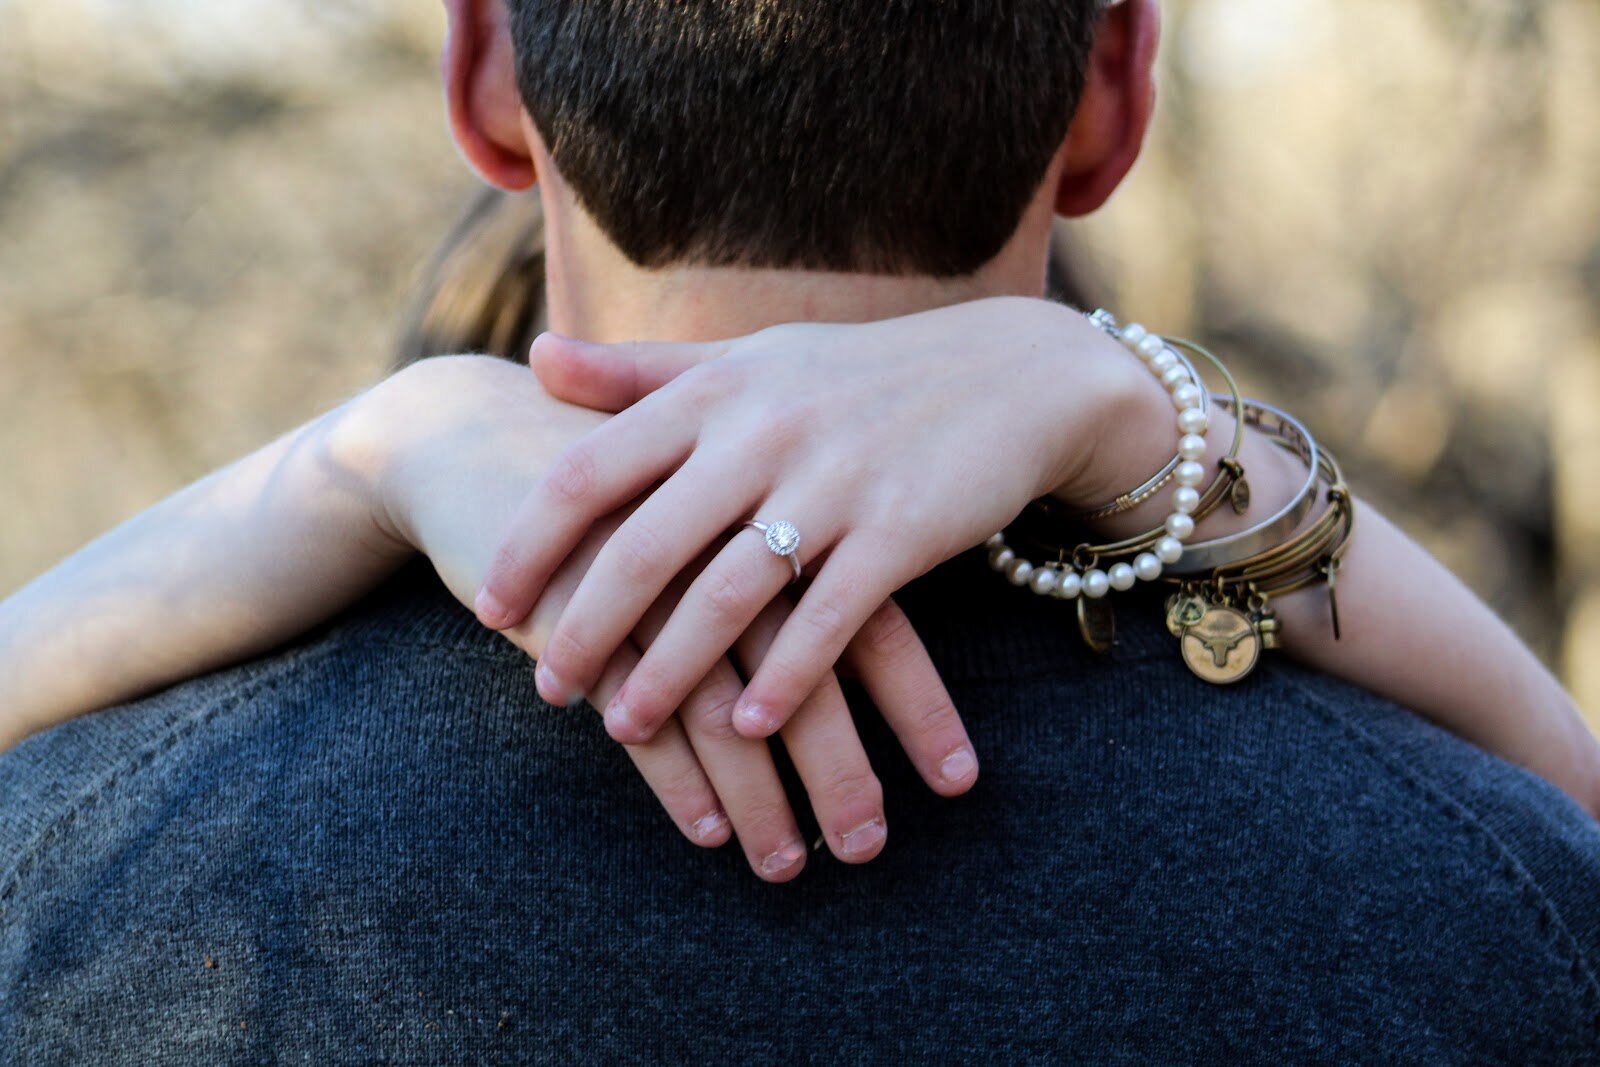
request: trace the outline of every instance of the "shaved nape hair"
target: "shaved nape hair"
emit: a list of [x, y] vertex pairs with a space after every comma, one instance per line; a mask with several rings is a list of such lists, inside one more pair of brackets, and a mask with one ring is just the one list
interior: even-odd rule
[[1015, 231], [1066, 131], [1083, 86], [1100, 0], [508, 0], [519, 86], [525, 103], [562, 174], [603, 231], [635, 263], [649, 269], [684, 263], [949, 277], [972, 273], [995, 256]]

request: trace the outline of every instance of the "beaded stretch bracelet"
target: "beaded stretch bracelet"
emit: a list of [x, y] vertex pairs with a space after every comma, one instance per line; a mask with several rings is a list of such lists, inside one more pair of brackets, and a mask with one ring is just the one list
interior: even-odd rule
[[[1194, 367], [1181, 350], [1172, 348], [1167, 340], [1136, 323], [1120, 328], [1111, 312], [1101, 308], [1088, 315], [1090, 322], [1132, 350], [1160, 377], [1170, 390], [1175, 390], [1185, 383], [1197, 383], [1201, 380]], [[1081, 522], [1105, 518], [1130, 510], [1153, 495], [1175, 477], [1178, 467], [1188, 459], [1180, 447], [1179, 452], [1159, 471], [1136, 488], [1099, 507], [1071, 514], [1068, 519]], [[1208, 397], [1201, 389], [1194, 405], [1209, 419]], [[1220, 368], [1220, 363], [1207, 354]], [[1175, 404], [1179, 400], [1174, 392]]]
[[[1041, 595], [1099, 599], [1112, 590], [1127, 590], [1140, 580], [1153, 581], [1160, 576], [1163, 566], [1177, 562], [1183, 551], [1183, 542], [1195, 531], [1195, 513], [1203, 500], [1197, 487], [1204, 478], [1205, 433], [1209, 425], [1208, 395], [1201, 387], [1192, 365], [1160, 337], [1135, 324], [1120, 330], [1110, 312], [1100, 309], [1089, 316], [1090, 321], [1135, 353], [1166, 387], [1178, 412], [1179, 445], [1169, 476], [1179, 484], [1173, 496], [1173, 509], [1160, 529], [1153, 532], [1131, 563], [1119, 562], [1106, 571], [1094, 565], [1066, 567], [1064, 559], [1057, 567], [1037, 567], [1006, 546], [1003, 533], [994, 534], [988, 541], [991, 567], [1004, 573], [1014, 585], [1028, 585]], [[1169, 475], [1161, 474], [1097, 512], [1112, 514], [1155, 493]]]
[[[988, 540], [989, 562], [1015, 585], [1026, 585], [1039, 595], [1070, 599], [1077, 598], [1098, 599], [1111, 590], [1127, 590], [1140, 580], [1153, 582], [1184, 547], [1174, 535], [1171, 515], [1163, 526], [1112, 544], [1079, 544], [1070, 550], [1036, 535], [1030, 537], [1027, 528], [1065, 519], [1048, 498], [1032, 502], [1019, 524], [1018, 535], [1053, 561], [1037, 563], [1019, 556], [1002, 531]], [[1237, 456], [1243, 440], [1244, 424], [1237, 419], [1227, 454], [1218, 462], [1219, 472], [1203, 494], [1190, 485], [1178, 488], [1173, 499], [1189, 521], [1188, 529], [1215, 510], [1227, 497], [1241, 513], [1248, 505], [1248, 485]], [[1228, 385], [1229, 393], [1215, 398], [1239, 410], [1244, 406], [1235, 379], [1220, 360], [1208, 350], [1192, 342], [1175, 339], [1168, 343], [1184, 346], [1213, 365]], [[1098, 565], [1101, 559], [1124, 557], [1103, 571]]]

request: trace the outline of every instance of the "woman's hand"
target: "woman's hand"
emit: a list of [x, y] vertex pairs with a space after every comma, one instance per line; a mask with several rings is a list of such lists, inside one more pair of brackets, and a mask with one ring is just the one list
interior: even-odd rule
[[697, 345], [592, 346], [548, 335], [534, 345], [533, 364], [547, 385], [573, 399], [610, 408], [638, 401], [567, 449], [533, 491], [496, 555], [475, 604], [481, 621], [497, 628], [515, 624], [539, 601], [552, 574], [597, 519], [647, 491], [648, 497], [605, 544], [549, 635], [538, 673], [540, 692], [555, 703], [592, 688], [615, 651], [672, 581], [732, 530], [732, 537], [700, 572], [604, 714], [612, 737], [631, 743], [645, 742], [792, 578], [788, 559], [778, 559], [744, 520], [789, 521], [802, 533], [797, 557], [814, 578], [740, 698], [733, 724], [746, 737], [763, 737], [782, 727], [895, 589], [1009, 523], [1029, 500], [1057, 489], [1090, 500], [1120, 491], [1083, 477], [1102, 427], [1143, 384], [1139, 364], [1078, 313], [1043, 301], [1009, 298], [981, 301], [880, 323], [779, 326], [736, 341]]
[[[480, 357], [452, 357], [420, 363], [384, 385], [359, 434], [382, 456], [382, 523], [390, 536], [425, 551], [454, 595], [468, 603], [515, 508], [561, 448], [604, 421], [604, 415], [550, 400], [526, 369]], [[731, 662], [719, 655], [685, 693], [680, 712], [647, 741], [627, 750], [679, 829], [698, 845], [719, 846], [735, 831], [753, 869], [766, 880], [784, 881], [801, 871], [806, 851], [766, 744], [741, 737], [731, 727], [732, 707], [743, 685]], [[928, 754], [918, 764], [934, 790], [949, 796], [969, 789], [978, 771], [969, 742], [925, 652], [898, 610], [888, 604], [852, 650], [854, 665], [909, 751]], [[782, 734], [832, 852], [845, 862], [865, 862], [881, 851], [886, 835], [881, 793], [839, 688], [830, 671]], [[630, 507], [600, 518], [555, 572], [535, 613], [505, 635], [537, 659], [571, 594]], [[585, 690], [598, 706], [610, 701], [668, 620], [688, 576], [664, 588]], [[756, 669], [788, 611], [779, 601], [759, 614], [738, 640], [734, 658], [748, 672]]]

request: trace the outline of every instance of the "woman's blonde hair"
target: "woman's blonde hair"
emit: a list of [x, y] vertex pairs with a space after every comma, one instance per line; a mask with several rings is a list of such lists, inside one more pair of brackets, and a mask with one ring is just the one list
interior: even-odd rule
[[523, 362], [534, 338], [546, 327], [544, 218], [537, 194], [510, 194], [488, 188], [476, 195], [423, 271], [415, 289], [396, 352], [397, 368], [433, 355], [465, 353], [488, 354]]

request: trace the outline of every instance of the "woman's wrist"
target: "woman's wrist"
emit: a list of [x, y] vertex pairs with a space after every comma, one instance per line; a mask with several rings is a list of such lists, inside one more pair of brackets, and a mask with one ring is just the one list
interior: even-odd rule
[[[1076, 447], [1077, 468], [1048, 492], [1065, 507], [1077, 512], [1098, 508], [1146, 482], [1172, 460], [1179, 442], [1171, 393], [1124, 346], [1073, 312], [1091, 338], [1074, 329], [1068, 342], [1086, 363], [1084, 353], [1093, 352], [1096, 371], [1091, 380], [1096, 390], [1089, 432], [1081, 439], [1063, 443]], [[1197, 539], [1220, 537], [1245, 529], [1292, 497], [1305, 482], [1306, 471], [1298, 458], [1273, 444], [1267, 435], [1246, 427], [1237, 458], [1257, 505], [1245, 515], [1225, 506], [1199, 522]], [[1171, 489], [1163, 489], [1128, 509], [1087, 523], [1096, 534], [1112, 541], [1160, 527], [1171, 511]], [[1206, 467], [1212, 469], [1234, 435], [1236, 417], [1220, 405], [1212, 404], [1206, 438], [1210, 445]]]

